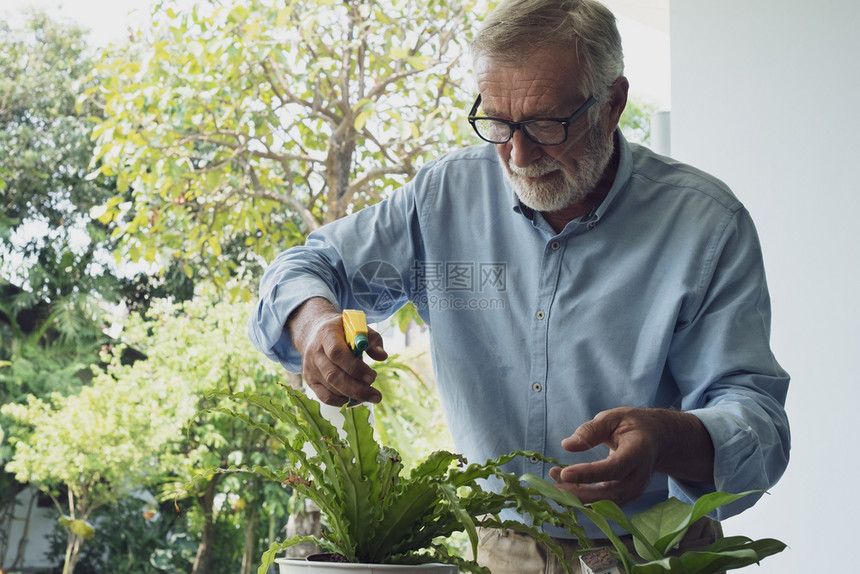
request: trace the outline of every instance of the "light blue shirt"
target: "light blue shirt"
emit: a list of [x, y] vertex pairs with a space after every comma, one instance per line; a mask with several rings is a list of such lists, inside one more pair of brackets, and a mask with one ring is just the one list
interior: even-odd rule
[[[363, 308], [372, 322], [384, 319], [411, 300], [430, 329], [434, 367], [443, 406], [457, 450], [476, 463], [516, 450], [539, 451], [568, 464], [606, 457], [604, 446], [577, 455], [563, 450], [560, 441], [599, 412], [619, 406], [676, 408], [701, 418], [717, 450], [712, 484], [689, 484], [655, 474], [643, 498], [624, 509], [631, 514], [672, 496], [688, 501], [714, 489], [732, 492], [771, 488], [785, 470], [789, 456], [789, 427], [784, 408], [789, 378], [769, 349], [770, 306], [759, 242], [750, 214], [724, 184], [705, 173], [626, 142], [617, 131], [620, 158], [615, 183], [599, 208], [556, 234], [541, 215], [521, 206], [503, 172], [492, 144], [458, 150], [425, 165], [410, 183], [380, 203], [313, 232], [302, 247], [292, 248], [273, 261], [261, 283], [260, 300], [249, 322], [250, 339], [265, 355], [299, 373], [301, 360], [283, 327], [290, 312], [311, 296], [325, 297], [341, 308]], [[548, 476], [549, 465], [524, 459], [509, 464], [508, 471]], [[750, 496], [718, 512], [721, 520], [755, 503]]]

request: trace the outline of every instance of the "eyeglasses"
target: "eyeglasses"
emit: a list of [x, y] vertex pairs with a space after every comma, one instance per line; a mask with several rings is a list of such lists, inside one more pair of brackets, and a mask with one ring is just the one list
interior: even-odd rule
[[568, 128], [595, 103], [596, 99], [593, 95], [568, 118], [543, 118], [514, 122], [496, 118], [475, 116], [482, 100], [481, 95], [479, 94], [468, 116], [468, 120], [479, 137], [488, 142], [495, 144], [504, 144], [511, 140], [516, 129], [520, 129], [527, 138], [537, 144], [547, 146], [559, 145], [565, 142], [568, 136]]

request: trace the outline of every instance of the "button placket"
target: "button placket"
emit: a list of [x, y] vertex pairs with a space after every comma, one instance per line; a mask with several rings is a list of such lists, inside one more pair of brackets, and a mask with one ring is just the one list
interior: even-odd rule
[[[534, 301], [530, 338], [530, 344], [533, 350], [530, 358], [531, 362], [527, 394], [528, 410], [524, 450], [531, 450], [540, 453], [545, 452], [547, 432], [547, 364], [549, 316], [554, 295], [557, 289], [559, 273], [562, 266], [565, 249], [565, 239], [548, 234], [544, 240], [539, 269], [537, 296]], [[540, 460], [529, 460], [535, 464], [542, 464]]]

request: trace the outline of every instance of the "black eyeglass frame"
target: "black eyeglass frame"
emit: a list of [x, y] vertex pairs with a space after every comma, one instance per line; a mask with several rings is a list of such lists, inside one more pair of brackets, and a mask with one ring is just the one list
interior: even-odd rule
[[[516, 129], [520, 129], [525, 136], [531, 141], [539, 145], [546, 146], [562, 145], [568, 139], [568, 128], [593, 105], [597, 102], [596, 98], [592, 95], [570, 116], [566, 118], [539, 118], [521, 121], [522, 122], [513, 122], [499, 118], [475, 115], [482, 101], [482, 97], [479, 93], [475, 102], [467, 118], [475, 133], [483, 140], [496, 145], [507, 143], [511, 140]], [[564, 129], [564, 138], [560, 141], [556, 143], [544, 143], [539, 141], [532, 137], [524, 127], [531, 123], [542, 122], [551, 121], [560, 123]], [[510, 129], [509, 137], [502, 141], [494, 141], [486, 138], [479, 132], [476, 123], [477, 120], [490, 120], [507, 124]]]

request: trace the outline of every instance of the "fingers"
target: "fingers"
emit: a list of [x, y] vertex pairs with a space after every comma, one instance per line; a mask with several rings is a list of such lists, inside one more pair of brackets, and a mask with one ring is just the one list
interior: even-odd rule
[[579, 426], [573, 434], [562, 441], [562, 447], [566, 450], [573, 452], [580, 452], [589, 450], [599, 445], [611, 441], [619, 423], [616, 411], [605, 411], [600, 413], [591, 420]]
[[605, 459], [593, 462], [577, 464], [558, 469], [557, 476], [557, 481], [574, 484], [592, 484], [600, 482], [614, 481], [623, 479], [633, 471], [632, 464], [621, 466], [610, 456]]
[[[620, 457], [611, 452], [608, 457], [598, 461], [573, 465], [563, 468], [557, 467], [551, 470], [551, 477], [561, 484], [574, 485], [583, 490], [607, 489], [613, 485], [640, 480], [644, 476], [647, 480], [647, 473], [640, 466], [639, 461], [632, 457]], [[638, 486], [628, 486], [628, 490], [636, 490]]]
[[609, 455], [601, 460], [550, 469], [550, 477], [557, 482], [557, 487], [570, 491], [585, 503], [608, 499], [622, 505], [635, 501], [644, 493], [653, 472], [656, 458], [655, 444], [650, 429], [640, 423], [641, 417], [637, 409], [619, 408], [601, 412], [590, 421], [583, 424], [569, 437], [561, 442], [564, 449], [573, 452], [582, 452], [603, 444], [609, 447]]
[[382, 361], [387, 359], [388, 355], [383, 346], [383, 340], [380, 334], [371, 328], [368, 328], [368, 332], [369, 346], [367, 350], [367, 355], [376, 361]]
[[601, 500], [610, 500], [621, 506], [637, 500], [644, 492], [650, 479], [650, 474], [645, 467], [633, 463], [620, 465], [612, 459], [610, 454], [610, 458], [592, 463], [584, 463], [563, 468], [557, 467], [550, 470], [550, 477], [556, 481], [558, 487], [573, 493], [585, 504]]
[[[334, 316], [321, 322], [315, 330], [303, 352], [302, 368], [305, 381], [322, 402], [335, 406], [343, 406], [351, 398], [361, 402], [379, 403], [382, 398], [381, 392], [371, 386], [376, 377], [376, 372], [360, 359], [354, 356], [344, 337], [342, 319], [338, 316]], [[388, 357], [382, 346], [382, 338], [374, 330], [367, 335], [371, 342], [369, 355], [373, 357]]]

